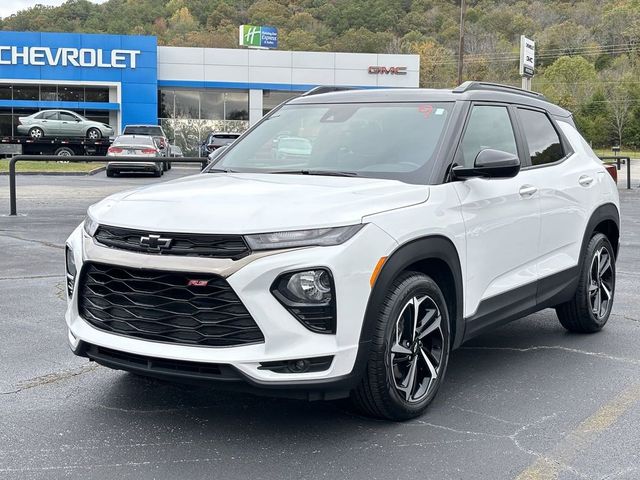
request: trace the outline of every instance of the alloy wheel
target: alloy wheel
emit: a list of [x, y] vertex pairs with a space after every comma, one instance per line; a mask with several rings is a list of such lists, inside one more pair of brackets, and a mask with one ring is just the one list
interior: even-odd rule
[[93, 129], [91, 129], [88, 133], [88, 138], [94, 140], [95, 140], [99, 138], [99, 134], [97, 130]]
[[614, 280], [611, 254], [605, 246], [602, 246], [596, 250], [591, 263], [589, 285], [589, 299], [592, 312], [595, 317], [599, 320], [605, 317], [608, 313], [612, 301], [614, 284]]
[[410, 403], [417, 403], [424, 399], [431, 391], [439, 376], [444, 353], [444, 337], [441, 324], [442, 316], [435, 302], [430, 296], [415, 296], [406, 303], [396, 321], [392, 335], [392, 344], [390, 350], [390, 364], [393, 376], [393, 384], [398, 394], [406, 401]]

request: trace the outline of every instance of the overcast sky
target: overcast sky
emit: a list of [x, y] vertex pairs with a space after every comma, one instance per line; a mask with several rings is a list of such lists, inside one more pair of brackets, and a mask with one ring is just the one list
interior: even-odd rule
[[[65, 2], [65, 0], [0, 0], [0, 17], [4, 18], [21, 10], [29, 8], [38, 4], [47, 5], [59, 5]], [[95, 3], [102, 3], [107, 0], [89, 0]]]

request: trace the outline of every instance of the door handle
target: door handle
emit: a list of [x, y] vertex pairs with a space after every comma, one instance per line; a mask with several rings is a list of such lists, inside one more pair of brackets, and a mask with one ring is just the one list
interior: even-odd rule
[[583, 175], [579, 178], [578, 182], [581, 186], [586, 187], [587, 187], [593, 183], [594, 179], [591, 177], [587, 175]]
[[538, 189], [534, 186], [530, 185], [524, 185], [520, 187], [519, 192], [520, 196], [523, 197], [530, 197], [536, 193]]

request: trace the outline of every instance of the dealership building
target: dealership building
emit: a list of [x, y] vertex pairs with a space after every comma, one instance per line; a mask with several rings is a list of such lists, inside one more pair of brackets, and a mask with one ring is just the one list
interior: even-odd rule
[[242, 131], [280, 103], [318, 85], [366, 87], [417, 87], [419, 82], [419, 57], [415, 55], [338, 53], [334, 52], [303, 52], [241, 48], [229, 49], [158, 46], [155, 36], [22, 32], [1, 31], [0, 36], [0, 136], [15, 136], [18, 118], [44, 109], [59, 108], [73, 110], [89, 118], [111, 124], [118, 132], [127, 124], [162, 124], [183, 148], [191, 148], [211, 131]]

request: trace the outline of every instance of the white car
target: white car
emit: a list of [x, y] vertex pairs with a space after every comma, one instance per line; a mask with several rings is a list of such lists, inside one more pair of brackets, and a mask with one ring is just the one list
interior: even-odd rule
[[[573, 332], [596, 332], [607, 322], [613, 305], [619, 238], [619, 199], [615, 182], [575, 128], [571, 114], [535, 94], [510, 87], [471, 82], [452, 90], [393, 89], [308, 94], [287, 102], [255, 126], [201, 174], [113, 195], [89, 208], [87, 218], [67, 239], [68, 340], [74, 352], [109, 367], [170, 379], [212, 381], [222, 386], [314, 399], [350, 397], [368, 415], [397, 420], [419, 416], [435, 396], [445, 376], [450, 351], [488, 329], [545, 308], [555, 308], [562, 326]], [[273, 150], [274, 140], [285, 136], [308, 139], [310, 147], [284, 159]]]
[[[111, 158], [106, 167], [106, 176], [112, 177], [123, 172], [149, 172], [158, 177], [162, 176], [164, 171], [163, 166], [163, 162], [157, 160], [161, 159], [164, 155], [155, 138], [151, 136], [147, 135], [124, 134], [115, 138], [112, 144], [107, 151], [107, 157]], [[129, 161], [118, 161], [118, 157], [139, 157], [140, 161], [133, 162]]]

